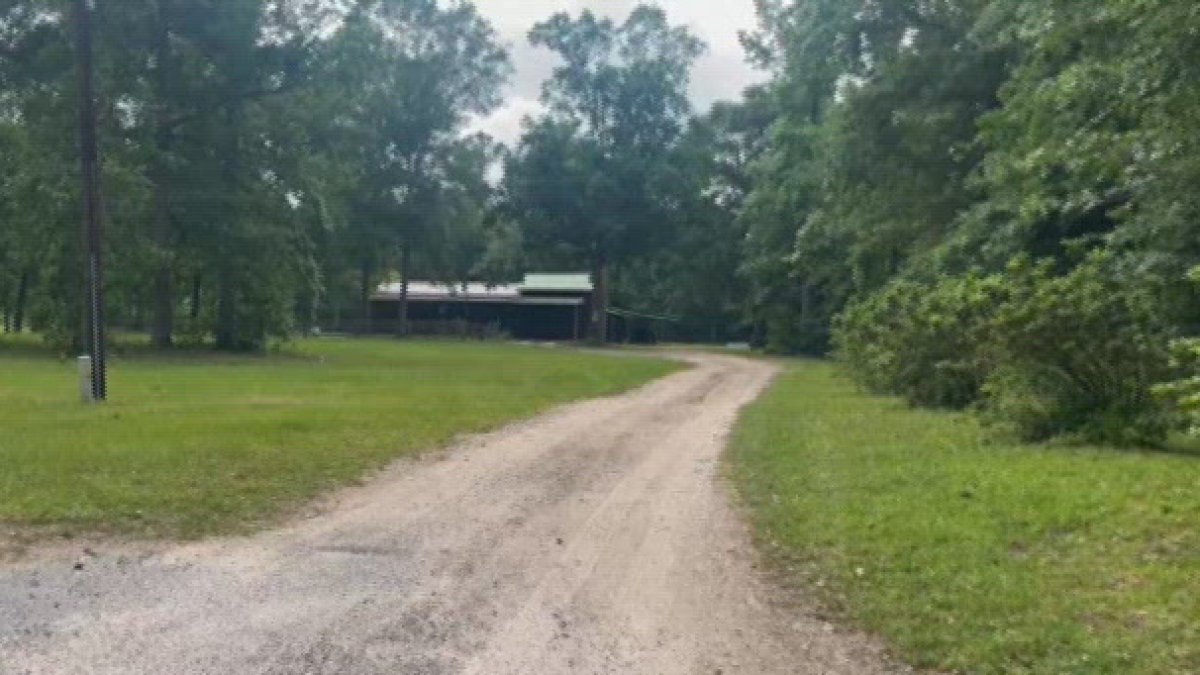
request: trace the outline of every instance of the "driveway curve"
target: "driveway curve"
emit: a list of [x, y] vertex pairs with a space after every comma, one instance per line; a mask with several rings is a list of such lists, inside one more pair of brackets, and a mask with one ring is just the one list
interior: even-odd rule
[[872, 673], [888, 671], [880, 649], [865, 637], [835, 629], [761, 578], [746, 528], [730, 504], [720, 469], [721, 454], [739, 409], [759, 395], [776, 371], [771, 363], [722, 355], [685, 354], [694, 367], [621, 396], [580, 403], [470, 439], [434, 457], [398, 463], [364, 486], [341, 492], [318, 515], [251, 537], [219, 540], [146, 553], [102, 550], [76, 570], [72, 559], [43, 557], [0, 568], [0, 673]]

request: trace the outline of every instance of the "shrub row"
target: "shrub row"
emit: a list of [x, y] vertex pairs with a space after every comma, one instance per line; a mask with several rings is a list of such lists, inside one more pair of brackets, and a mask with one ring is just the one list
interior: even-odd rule
[[880, 292], [852, 304], [836, 321], [834, 339], [838, 355], [859, 382], [874, 392], [900, 395], [915, 406], [976, 407], [988, 422], [1025, 440], [1035, 441], [1058, 437], [1122, 445], [1162, 443], [1172, 421], [1166, 404], [1152, 390], [1170, 376], [1170, 330], [1160, 311], [1155, 281], [1108, 253], [1098, 252], [1066, 273], [1057, 274], [1052, 263], [1015, 259], [1003, 272], [946, 277], [931, 283], [898, 280]]

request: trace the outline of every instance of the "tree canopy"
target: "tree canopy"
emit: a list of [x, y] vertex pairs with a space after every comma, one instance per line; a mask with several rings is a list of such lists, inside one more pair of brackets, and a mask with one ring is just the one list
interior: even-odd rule
[[507, 168], [507, 195], [525, 229], [527, 246], [552, 247], [587, 262], [596, 282], [598, 299], [592, 316], [593, 337], [603, 341], [608, 307], [610, 265], [648, 253], [663, 242], [680, 203], [687, 198], [677, 177], [685, 169], [677, 152], [690, 112], [687, 88], [692, 65], [705, 46], [684, 28], [670, 26], [662, 9], [641, 5], [620, 25], [586, 11], [574, 18], [562, 12], [535, 26], [529, 34], [530, 43], [550, 48], [562, 61], [543, 88], [542, 99], [549, 111], [530, 124]]
[[[459, 227], [478, 220], [491, 195], [480, 183], [489, 160], [486, 141], [461, 137], [470, 116], [495, 108], [510, 65], [494, 31], [469, 3], [428, 0], [380, 0], [352, 3], [246, 0], [141, 0], [97, 4], [101, 125], [114, 324], [148, 328], [159, 345], [168, 347], [180, 332], [189, 337], [212, 336], [218, 348], [258, 348], [269, 338], [312, 326], [318, 313], [357, 295], [347, 289], [362, 269], [366, 288], [404, 257], [445, 272], [449, 242], [463, 239]], [[29, 323], [64, 344], [80, 340], [77, 198], [74, 182], [73, 88], [68, 3], [45, 0], [7, 0], [0, 8], [0, 140], [4, 148], [0, 203], [0, 301], [10, 329]]]
[[[835, 333], [840, 354], [870, 387], [908, 396], [913, 402], [979, 403], [1032, 436], [1074, 432], [1120, 442], [1162, 437], [1161, 408], [1148, 393], [1155, 377], [1166, 377], [1166, 336], [1193, 331], [1198, 305], [1184, 273], [1197, 263], [1198, 215], [1189, 182], [1195, 174], [1197, 8], [1172, 0], [1020, 3], [994, 1], [760, 0], [761, 29], [745, 38], [751, 54], [774, 75], [767, 89], [776, 109], [766, 149], [750, 170], [752, 188], [739, 217], [747, 233], [742, 271], [751, 288], [750, 317], [768, 344], [779, 350], [825, 353]], [[1110, 363], [1105, 373], [1092, 372], [1093, 361]]]

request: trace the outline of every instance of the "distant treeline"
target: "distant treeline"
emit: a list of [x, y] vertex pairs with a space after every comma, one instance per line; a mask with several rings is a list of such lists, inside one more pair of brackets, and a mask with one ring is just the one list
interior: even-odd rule
[[[472, 257], [491, 190], [482, 177], [497, 150], [489, 139], [461, 133], [469, 115], [494, 109], [510, 65], [491, 27], [468, 5], [427, 2], [330, 2], [303, 0], [121, 0], [95, 3], [97, 79], [101, 102], [101, 141], [111, 323], [150, 331], [161, 347], [180, 339], [209, 340], [224, 349], [258, 348], [268, 339], [317, 322], [317, 313], [354, 300], [402, 257], [418, 258], [428, 271], [451, 277]], [[63, 0], [7, 0], [0, 3], [0, 307], [9, 329], [32, 327], [64, 345], [79, 341], [81, 291], [74, 14], [78, 3]]]
[[[711, 188], [725, 169], [713, 149], [721, 134], [693, 116], [687, 96], [691, 67], [705, 45], [654, 7], [639, 7], [620, 22], [585, 13], [553, 15], [532, 29], [528, 40], [561, 56], [560, 66], [544, 87], [545, 113], [527, 121], [519, 147], [507, 150], [485, 135], [468, 133], [474, 119], [497, 108], [510, 69], [507, 47], [469, 1], [449, 0], [125, 0], [95, 3], [110, 324], [151, 334], [156, 344], [207, 343], [224, 350], [252, 349], [313, 326], [351, 323], [367, 315], [369, 295], [386, 278], [511, 281], [530, 269], [590, 271], [628, 307], [682, 316], [675, 333], [725, 339], [739, 332], [741, 297], [733, 279], [739, 258], [733, 203]], [[0, 310], [6, 330], [35, 330], [62, 347], [80, 344], [83, 333], [78, 137], [73, 0], [2, 0], [0, 4]], [[712, 120], [737, 124], [732, 108]]]

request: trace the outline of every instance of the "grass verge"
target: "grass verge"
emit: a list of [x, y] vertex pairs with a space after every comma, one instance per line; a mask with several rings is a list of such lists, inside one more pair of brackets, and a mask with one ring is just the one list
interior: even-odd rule
[[731, 457], [735, 479], [755, 523], [757, 536], [791, 582], [817, 590], [832, 611], [887, 639], [897, 654], [918, 667], [977, 673], [1200, 673], [1200, 456], [1185, 453], [1136, 453], [1101, 449], [990, 444], [970, 415], [913, 410], [896, 400], [863, 395], [828, 363], [795, 362], [766, 396], [747, 410], [735, 433]]
[[73, 363], [53, 358], [27, 341], [0, 342], [0, 523], [13, 532], [24, 529], [65, 533], [97, 532], [147, 537], [192, 537], [243, 530], [286, 511], [328, 489], [354, 481], [399, 456], [445, 444], [458, 434], [479, 432], [567, 401], [617, 393], [674, 370], [675, 364], [647, 358], [620, 358], [565, 350], [502, 344], [323, 339], [300, 342], [283, 353], [269, 356], [220, 356], [209, 353], [158, 355], [135, 349], [114, 361], [110, 377], [111, 401], [101, 406], [79, 404]]

